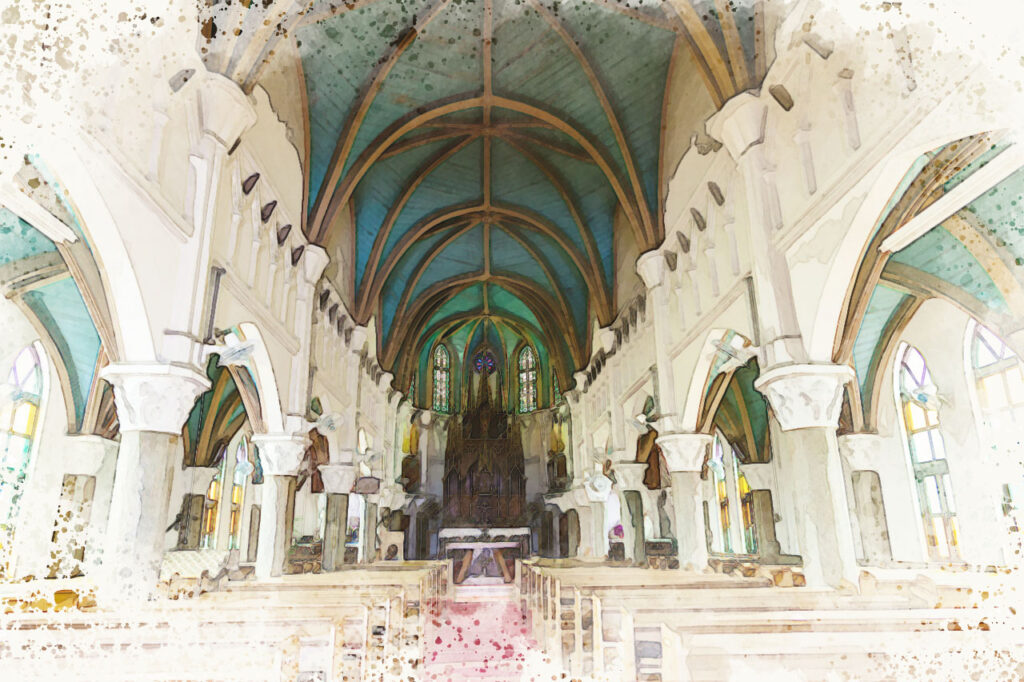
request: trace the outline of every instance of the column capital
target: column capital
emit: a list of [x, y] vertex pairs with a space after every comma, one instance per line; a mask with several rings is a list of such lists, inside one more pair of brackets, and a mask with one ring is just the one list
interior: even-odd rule
[[350, 330], [349, 345], [349, 349], [352, 353], [359, 354], [367, 338], [367, 330], [365, 326], [361, 325], [356, 325]]
[[341, 464], [333, 463], [326, 465], [320, 465], [319, 470], [323, 480], [325, 491], [332, 494], [350, 494], [358, 474], [355, 464]]
[[743, 92], [733, 97], [714, 115], [708, 120], [707, 131], [714, 138], [719, 140], [725, 145], [733, 159], [738, 160], [750, 148], [763, 142], [765, 138], [765, 129], [767, 118], [767, 105], [758, 97], [749, 92]]
[[587, 374], [581, 371], [573, 372], [573, 377], [575, 381], [575, 390], [582, 392], [586, 383], [587, 378]]
[[280, 476], [296, 475], [306, 450], [305, 438], [289, 434], [257, 434], [252, 437], [252, 442], [257, 447], [263, 469], [267, 475]]
[[638, 463], [634, 461], [618, 461], [613, 464], [613, 470], [618, 480], [619, 486], [622, 490], [630, 490], [639, 491], [644, 487], [643, 478], [648, 465], [645, 463]]
[[837, 438], [840, 454], [849, 466], [851, 471], [873, 470], [877, 471], [886, 450], [886, 444], [888, 439], [878, 434], [868, 433], [853, 433], [840, 436]]
[[302, 256], [302, 272], [306, 283], [310, 285], [315, 285], [319, 280], [324, 270], [331, 260], [327, 253], [322, 247], [312, 244], [305, 244]]
[[705, 456], [713, 440], [713, 435], [700, 433], [666, 433], [658, 437], [655, 442], [662, 450], [670, 473], [701, 471]]
[[610, 355], [614, 348], [616, 339], [616, 334], [614, 330], [609, 327], [602, 327], [596, 332], [602, 348]]
[[116, 410], [121, 431], [144, 431], [180, 435], [183, 426], [199, 395], [209, 389], [211, 384], [206, 376], [190, 366], [155, 363], [114, 363], [101, 370], [100, 377], [113, 385]]
[[835, 428], [838, 424], [842, 403], [844, 385], [856, 378], [853, 369], [847, 365], [823, 364], [793, 364], [778, 366], [763, 372], [755, 382], [755, 386], [767, 399], [783, 431], [807, 428]]
[[226, 148], [230, 148], [241, 135], [258, 120], [257, 114], [248, 97], [234, 81], [219, 74], [207, 72], [198, 90], [199, 96], [199, 109], [201, 125], [204, 134], [210, 135]]
[[668, 260], [664, 252], [657, 250], [653, 250], [640, 255], [636, 262], [636, 271], [643, 281], [648, 290], [654, 289], [664, 282], [666, 270], [668, 269]]

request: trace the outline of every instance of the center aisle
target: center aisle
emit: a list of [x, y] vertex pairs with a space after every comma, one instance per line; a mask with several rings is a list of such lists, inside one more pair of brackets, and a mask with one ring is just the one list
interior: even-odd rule
[[496, 597], [493, 601], [446, 602], [439, 615], [428, 618], [424, 634], [424, 680], [528, 680], [551, 667], [530, 634], [529, 616], [519, 607], [517, 600]]

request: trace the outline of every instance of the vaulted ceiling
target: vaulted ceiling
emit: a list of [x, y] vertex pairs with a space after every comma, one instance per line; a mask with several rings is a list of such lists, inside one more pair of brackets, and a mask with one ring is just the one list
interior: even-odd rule
[[[295, 39], [301, 59], [306, 129], [307, 235], [316, 242], [329, 241], [339, 230], [352, 235], [353, 313], [359, 323], [377, 317], [380, 361], [405, 385], [418, 357], [439, 339], [486, 318], [540, 349], [568, 386], [570, 372], [586, 363], [591, 319], [607, 325], [614, 316], [615, 230], [628, 230], [641, 252], [661, 242], [666, 94], [674, 68], [699, 68], [715, 104], [761, 81], [766, 66], [761, 3], [618, 0], [375, 0], [340, 3], [315, 2], [296, 13], [297, 3], [269, 2], [278, 30], [268, 33], [252, 20], [252, 7], [212, 10], [206, 26], [208, 64], [249, 87], [256, 81], [270, 48], [283, 34]], [[679, 52], [688, 48], [692, 60], [679, 61]]]

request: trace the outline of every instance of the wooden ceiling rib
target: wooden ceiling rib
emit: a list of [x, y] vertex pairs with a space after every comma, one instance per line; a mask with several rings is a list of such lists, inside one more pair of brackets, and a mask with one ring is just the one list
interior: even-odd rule
[[[308, 201], [302, 229], [314, 243], [325, 243], [343, 211], [351, 214], [356, 268], [353, 314], [363, 324], [374, 314], [407, 324], [409, 311], [425, 304], [414, 294], [419, 281], [446, 280], [433, 271], [461, 261], [437, 256], [456, 247], [477, 221], [484, 233], [484, 282], [496, 280], [490, 266], [491, 231], [498, 226], [523, 249], [535, 290], [523, 296], [554, 311], [554, 333], [580, 355], [591, 342], [564, 311], [584, 308], [604, 325], [614, 316], [614, 225], [627, 225], [640, 252], [656, 247], [664, 235], [662, 206], [666, 101], [669, 79], [682, 49], [689, 49], [714, 101], [719, 104], [763, 77], [765, 33], [752, 30], [764, 13], [739, 11], [727, 0], [712, 0], [712, 11], [694, 9], [690, 1], [590, 0], [569, 4], [546, 0], [356, 0], [340, 3], [323, 0], [276, 0], [203, 10], [203, 17], [221, 24], [204, 49], [206, 64], [239, 82], [247, 92], [257, 83], [282, 39], [294, 40], [303, 62], [295, 69], [302, 83], [301, 102], [305, 117], [303, 185]], [[439, 178], [457, 183], [466, 152], [479, 141], [480, 201], [444, 189]], [[497, 154], [507, 162], [509, 150], [530, 164], [500, 176], [494, 168]], [[393, 356], [392, 340], [402, 336], [382, 329], [380, 357]], [[554, 259], [532, 242], [532, 231], [561, 253]], [[544, 195], [544, 210], [529, 204], [533, 185]], [[451, 233], [427, 249], [421, 241], [450, 228]], [[582, 278], [582, 288], [565, 269], [570, 262]], [[574, 365], [578, 357], [558, 357], [560, 366]], [[440, 306], [442, 297], [432, 297], [426, 308]], [[251, 27], [237, 35], [228, 25]], [[418, 261], [402, 258], [412, 248]]]

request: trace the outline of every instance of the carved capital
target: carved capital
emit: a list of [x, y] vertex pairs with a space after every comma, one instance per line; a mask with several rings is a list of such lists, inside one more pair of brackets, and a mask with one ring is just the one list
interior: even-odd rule
[[384, 389], [390, 386], [394, 376], [392, 373], [384, 371], [380, 375], [377, 384], [377, 388]]
[[304, 438], [286, 434], [257, 434], [253, 436], [252, 441], [257, 448], [265, 475], [284, 476], [296, 475], [305, 452], [306, 446]]
[[324, 270], [330, 261], [328, 254], [322, 247], [312, 244], [308, 244], [304, 246], [302, 257], [302, 270], [305, 281], [308, 285], [315, 285], [319, 280]]
[[643, 479], [647, 464], [632, 461], [626, 462], [620, 461], [614, 463], [613, 470], [617, 478], [619, 487], [624, 490], [641, 490], [644, 486]]
[[141, 364], [118, 363], [106, 366], [99, 376], [113, 385], [115, 404], [121, 431], [145, 431], [180, 435], [182, 427], [198, 396], [210, 388], [210, 382], [207, 377], [193, 368], [175, 365], [151, 363]]
[[587, 376], [585, 372], [579, 371], [572, 374], [575, 381], [575, 390], [582, 392], [586, 384]]
[[655, 288], [662, 284], [665, 278], [668, 267], [667, 258], [663, 252], [656, 250], [652, 250], [643, 254], [637, 259], [636, 266], [637, 272], [643, 281], [646, 287], [650, 290]]
[[656, 442], [662, 450], [669, 472], [686, 472], [701, 471], [705, 455], [713, 439], [712, 435], [700, 433], [669, 433], [658, 436]]
[[885, 455], [886, 447], [886, 440], [882, 435], [866, 433], [853, 433], [837, 437], [840, 454], [847, 463], [852, 471], [877, 471]]
[[764, 142], [765, 130], [768, 110], [766, 104], [750, 92], [743, 92], [733, 97], [714, 115], [708, 120], [707, 129], [709, 134], [723, 143], [734, 160], [738, 160], [749, 148]]
[[586, 490], [582, 487], [576, 486], [569, 493], [572, 497], [574, 506], [581, 507], [589, 505], [590, 499]]
[[323, 480], [325, 492], [335, 494], [350, 494], [358, 474], [357, 469], [353, 464], [329, 464], [320, 466], [319, 469]]
[[854, 379], [854, 370], [847, 365], [815, 364], [781, 365], [762, 373], [754, 385], [767, 399], [784, 431], [806, 428], [835, 428], [838, 423], [841, 408], [844, 385]]
[[237, 84], [224, 76], [214, 73], [207, 73], [203, 82], [198, 89], [200, 119], [203, 133], [211, 136], [225, 147], [230, 148], [241, 135], [257, 121], [257, 114], [249, 99]]
[[365, 326], [357, 325], [351, 329], [349, 341], [349, 348], [351, 352], [358, 354], [361, 352], [367, 338], [367, 330]]

